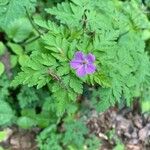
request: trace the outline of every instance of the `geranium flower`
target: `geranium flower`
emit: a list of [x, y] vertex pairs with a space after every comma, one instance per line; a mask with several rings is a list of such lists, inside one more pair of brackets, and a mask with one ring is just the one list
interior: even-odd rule
[[82, 52], [78, 51], [75, 53], [75, 55], [73, 59], [70, 63], [70, 66], [74, 69], [76, 70], [76, 74], [80, 77], [84, 76], [88, 74], [93, 74], [95, 72], [96, 68], [96, 66], [94, 64], [95, 60], [95, 56], [90, 53], [88, 55], [84, 55]]

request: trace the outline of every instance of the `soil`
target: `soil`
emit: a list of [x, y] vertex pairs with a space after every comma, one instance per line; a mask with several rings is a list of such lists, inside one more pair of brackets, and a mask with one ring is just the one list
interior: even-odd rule
[[[134, 111], [129, 108], [125, 108], [120, 111], [118, 111], [114, 108], [110, 108], [109, 110], [103, 113], [98, 113], [94, 110], [92, 110], [90, 115], [86, 121], [87, 127], [89, 128], [90, 132], [90, 133], [94, 133], [102, 142], [102, 147], [98, 150], [113, 150], [113, 149], [116, 145], [116, 139], [119, 139], [125, 146], [125, 150], [150, 150], [150, 115], [147, 113], [142, 114], [137, 111], [134, 110]], [[0, 143], [5, 149], [14, 150], [38, 150], [35, 136], [39, 133], [40, 129], [36, 128], [32, 129], [32, 131], [19, 129], [17, 127], [13, 127], [8, 129], [10, 130], [10, 131], [8, 135], [8, 138], [4, 141]], [[114, 130], [115, 134], [110, 138], [107, 133], [111, 130]]]
[[[150, 116], [148, 113], [142, 114], [138, 112], [134, 111], [129, 108], [125, 108], [118, 112], [114, 109], [112, 108], [107, 111], [108, 112], [102, 113], [98, 113], [94, 110], [91, 114], [91, 116], [87, 121], [87, 125], [90, 130], [91, 133], [93, 133], [103, 141], [103, 144], [100, 150], [111, 150], [116, 144], [116, 140], [117, 138], [121, 140], [124, 145], [126, 150], [150, 150]], [[114, 137], [110, 139], [107, 135], [107, 132], [111, 130], [114, 130], [117, 137], [114, 136]]]
[[34, 128], [32, 131], [20, 129], [16, 128], [18, 127], [13, 127], [10, 129], [9, 127], [8, 138], [4, 140], [6, 141], [1, 142], [1, 144], [0, 144], [4, 149], [9, 150], [38, 150], [36, 140], [35, 142], [36, 134], [37, 134]]

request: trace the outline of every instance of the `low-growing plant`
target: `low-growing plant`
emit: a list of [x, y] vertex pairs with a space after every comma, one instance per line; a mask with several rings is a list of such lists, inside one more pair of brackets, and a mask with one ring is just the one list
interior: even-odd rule
[[[113, 106], [116, 102], [120, 103], [124, 99], [127, 105], [130, 105], [134, 97], [139, 95], [142, 87], [144, 83], [148, 82], [149, 76], [149, 58], [145, 51], [144, 53], [145, 43], [143, 35], [143, 30], [149, 30], [150, 24], [147, 18], [139, 8], [139, 4], [135, 1], [128, 2], [112, 1], [103, 2], [101, 1], [88, 1], [86, 0], [82, 1], [74, 0], [71, 2], [64, 2], [54, 7], [46, 9], [47, 13], [53, 15], [56, 19], [46, 21], [38, 18], [35, 19], [35, 23], [43, 29], [47, 30], [47, 33], [42, 34], [41, 39], [43, 48], [34, 50], [28, 59], [22, 66], [21, 71], [15, 78], [11, 85], [15, 86], [22, 84], [26, 84], [29, 86], [33, 86], [37, 85], [37, 88], [41, 88], [47, 84], [57, 103], [58, 115], [68, 110], [67, 105], [71, 103], [75, 103], [78, 95], [82, 94], [83, 90], [83, 84], [99, 85], [100, 87], [101, 99], [98, 105], [105, 105], [107, 110], [108, 106]], [[93, 64], [93, 68], [89, 61]]]
[[[135, 97], [144, 97], [146, 93], [144, 89], [148, 89], [150, 82], [150, 69], [149, 52], [145, 51], [146, 42], [150, 37], [150, 23], [145, 12], [141, 7], [141, 0], [124, 1], [114, 0], [71, 0], [67, 1], [53, 0], [51, 2], [31, 0], [0, 0], [0, 30], [5, 34], [5, 38], [0, 44], [0, 54], [3, 59], [5, 54], [9, 52], [10, 63], [3, 60], [0, 65], [0, 75], [4, 72], [5, 65], [5, 73], [1, 75], [0, 84], [1, 95], [0, 106], [0, 125], [5, 126], [15, 123], [19, 126], [26, 129], [37, 126], [43, 129], [37, 138], [38, 143], [41, 150], [49, 150], [50, 147], [55, 150], [68, 149], [68, 150], [85, 149], [91, 149], [99, 144], [94, 137], [88, 137], [88, 130], [86, 127], [82, 112], [82, 103], [87, 95], [88, 90], [88, 99], [90, 106], [98, 111], [102, 112], [106, 111], [109, 107], [126, 105], [131, 107]], [[13, 75], [9, 75], [10, 69]], [[9, 81], [13, 76], [13, 82]], [[146, 2], [147, 7], [150, 5]]]

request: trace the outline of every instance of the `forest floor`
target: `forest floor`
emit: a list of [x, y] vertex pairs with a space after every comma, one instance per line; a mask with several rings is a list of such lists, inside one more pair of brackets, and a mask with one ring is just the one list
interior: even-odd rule
[[[89, 120], [88, 121], [87, 125], [91, 132], [96, 134], [100, 139], [102, 141], [102, 145], [100, 149], [101, 150], [113, 150], [113, 149], [119, 141], [123, 144], [126, 150], [150, 150], [150, 115], [146, 113], [141, 115], [138, 111], [129, 109], [130, 108], [125, 108], [118, 112], [114, 109], [109, 109], [107, 112], [99, 114], [97, 112], [93, 112], [93, 114]], [[114, 131], [112, 136], [109, 136], [109, 131]]]
[[[145, 114], [140, 113], [138, 109], [134, 109], [132, 110], [129, 108], [125, 108], [119, 111], [118, 111], [114, 108], [110, 108], [109, 110], [103, 113], [97, 113], [95, 110], [91, 111], [90, 117], [89, 115], [86, 122], [88, 128], [89, 128], [90, 132], [89, 134], [93, 133], [99, 138], [102, 143], [102, 144], [99, 150], [113, 150], [119, 140], [124, 146], [126, 150], [150, 150], [150, 115], [147, 113], [143, 113]], [[38, 150], [37, 145], [35, 139], [36, 135], [38, 134], [40, 130], [38, 128], [34, 128], [32, 131], [19, 129], [17, 127], [13, 127], [11, 128], [7, 128], [8, 132], [9, 133], [7, 138], [5, 141], [1, 142], [1, 147], [2, 145], [5, 149], [12, 150]], [[109, 133], [110, 131], [114, 131], [111, 137]], [[117, 149], [120, 150], [122, 149]]]

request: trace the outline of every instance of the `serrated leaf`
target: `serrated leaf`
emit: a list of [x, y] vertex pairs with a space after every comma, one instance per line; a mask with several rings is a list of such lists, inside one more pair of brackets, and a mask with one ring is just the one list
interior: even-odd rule
[[60, 77], [61, 76], [68, 74], [70, 70], [70, 68], [69, 64], [63, 64], [63, 65], [57, 68], [57, 73]]
[[111, 103], [107, 100], [101, 100], [103, 101], [99, 100], [101, 101], [97, 104], [98, 106], [97, 107], [97, 111], [101, 112], [105, 112], [111, 105], [112, 107]]
[[50, 82], [51, 78], [50, 76], [41, 76], [40, 75], [39, 80], [37, 83], [37, 89], [39, 89], [46, 85], [46, 84]]
[[47, 66], [51, 66], [56, 64], [56, 60], [54, 59], [55, 58], [48, 54], [41, 54], [41, 59], [39, 58], [40, 59], [39, 62], [40, 60], [42, 64]]
[[70, 84], [69, 84], [72, 89], [76, 92], [82, 94], [83, 90], [82, 82], [77, 78], [75, 77], [71, 77], [70, 80]]
[[94, 78], [95, 82], [98, 83], [98, 84], [103, 86], [104, 88], [111, 87], [111, 83], [109, 78], [107, 77], [106, 76], [106, 75], [100, 72], [100, 73], [95, 74], [93, 78]]
[[8, 0], [10, 1], [5, 1], [5, 3], [3, 2], [2, 4], [4, 5], [0, 5], [0, 27], [4, 29], [8, 29], [6, 28], [10, 26], [10, 22], [11, 24], [16, 18], [20, 18], [26, 15], [26, 12], [25, 7], [31, 11], [33, 12], [34, 11], [33, 9], [35, 8], [36, 0], [23, 0], [25, 1], [19, 0]]
[[34, 119], [24, 116], [22, 117], [20, 117], [17, 121], [18, 126], [22, 127], [20, 128], [28, 129], [36, 125], [37, 123]]
[[83, 14], [84, 12], [84, 8], [82, 7], [80, 7], [70, 3], [64, 3], [64, 2], [60, 4], [58, 3], [57, 7], [50, 8], [46, 9], [47, 12], [51, 14], [57, 16], [55, 17], [61, 21], [61, 22], [69, 25], [70, 26], [74, 26], [78, 27], [81, 26], [80, 22], [82, 19]]
[[77, 95], [74, 91], [69, 91], [68, 94], [69, 99], [73, 100], [71, 101], [76, 101]]
[[39, 127], [44, 128], [48, 127], [49, 123], [50, 123], [50, 119], [46, 117], [49, 117], [47, 116], [42, 115], [44, 114], [39, 114], [36, 116], [36, 120]]

